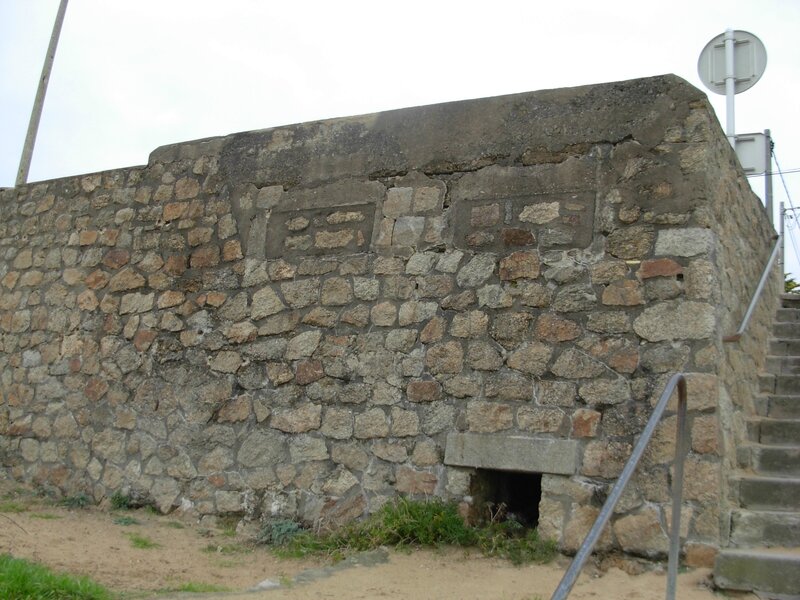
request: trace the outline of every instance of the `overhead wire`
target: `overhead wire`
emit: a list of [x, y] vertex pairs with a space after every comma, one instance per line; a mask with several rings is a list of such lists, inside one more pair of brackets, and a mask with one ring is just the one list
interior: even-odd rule
[[796, 169], [789, 171], [782, 171], [776, 155], [773, 148], [771, 149], [772, 157], [774, 158], [777, 169], [779, 175], [791, 207], [794, 208], [788, 188], [785, 181], [784, 174], [790, 172], [800, 171], [800, 169]]
[[[797, 241], [794, 234], [794, 230], [796, 225], [795, 223], [790, 224], [788, 222], [786, 229], [789, 235], [789, 238], [795, 254], [795, 258], [800, 261], [800, 250], [798, 250], [798, 246]], [[797, 220], [793, 215], [787, 218], [795, 222]]]
[[784, 172], [781, 167], [774, 149], [774, 142], [770, 149], [771, 155], [775, 162], [775, 165], [784, 189], [791, 211], [791, 216], [784, 215], [784, 219], [787, 220], [786, 227], [795, 255], [795, 259], [800, 261], [800, 250], [794, 233], [797, 223], [796, 209], [794, 205], [784, 177]]
[[[765, 177], [771, 173], [764, 172], [766, 173], [756, 173], [748, 174], [745, 176], [749, 178], [758, 177]], [[782, 174], [787, 174], [798, 173], [800, 172], [800, 168], [795, 168], [789, 169], [782, 171]]]

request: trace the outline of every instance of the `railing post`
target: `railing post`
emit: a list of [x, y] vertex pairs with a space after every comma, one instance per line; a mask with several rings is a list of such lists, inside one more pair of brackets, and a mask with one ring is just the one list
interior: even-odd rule
[[675, 460], [672, 487], [672, 516], [670, 530], [670, 544], [668, 566], [666, 600], [674, 600], [676, 591], [677, 575], [679, 565], [680, 547], [680, 527], [684, 470], [684, 464], [687, 451], [687, 444], [688, 438], [686, 430], [687, 396], [686, 379], [682, 377], [678, 382], [678, 403]]
[[[783, 245], [783, 231], [781, 226], [781, 232], [775, 242], [769, 258], [763, 271], [756, 289], [752, 297], [738, 330], [732, 335], [723, 336], [722, 341], [726, 343], [739, 341], [744, 333], [755, 310], [758, 301], [770, 277], [773, 264], [781, 253]], [[783, 207], [781, 210], [783, 214]]]
[[667, 600], [674, 600], [680, 548], [680, 524], [684, 463], [687, 447], [686, 419], [687, 405], [687, 390], [685, 376], [681, 372], [671, 377], [654, 409], [631, 454], [592, 527], [551, 597], [551, 600], [564, 600], [569, 594], [602, 532], [654, 433], [676, 387], [678, 391], [677, 429], [672, 492], [672, 521], [670, 529], [670, 542], [667, 589], [666, 596]]

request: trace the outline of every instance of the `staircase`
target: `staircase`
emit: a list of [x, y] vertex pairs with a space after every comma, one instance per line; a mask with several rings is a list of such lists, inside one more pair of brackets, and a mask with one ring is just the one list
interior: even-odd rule
[[776, 316], [767, 364], [768, 374], [761, 379], [762, 393], [756, 402], [757, 414], [748, 421], [749, 443], [738, 449], [741, 470], [731, 478], [731, 490], [739, 505], [731, 514], [730, 547], [721, 551], [716, 560], [714, 576], [717, 587], [734, 590], [755, 590], [762, 598], [783, 599], [800, 599], [800, 296], [784, 295]]

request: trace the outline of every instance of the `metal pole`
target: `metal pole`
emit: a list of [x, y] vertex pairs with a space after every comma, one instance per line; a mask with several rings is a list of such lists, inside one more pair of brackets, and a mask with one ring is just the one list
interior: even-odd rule
[[774, 225], [773, 204], [772, 171], [771, 167], [772, 157], [772, 148], [771, 131], [765, 128], [764, 133], [766, 140], [765, 147], [766, 156], [765, 191], [765, 203], [768, 216], [769, 216], [770, 224]]
[[669, 537], [670, 541], [669, 548], [666, 600], [675, 600], [678, 570], [680, 559], [680, 527], [684, 473], [684, 464], [687, 452], [688, 438], [686, 427], [687, 399], [687, 384], [685, 378], [681, 377], [678, 381], [678, 390], [679, 396], [677, 418], [676, 446], [672, 487], [672, 516]]
[[780, 256], [780, 271], [785, 280], [786, 269], [785, 271], [785, 239], [784, 235], [785, 225], [785, 204], [782, 200], [780, 204], [779, 220], [780, 240], [781, 245]]
[[33, 151], [47, 88], [58, 42], [67, 6], [68, 0], [61, 0], [54, 24], [35, 99], [24, 144], [15, 186], [24, 185], [27, 181]]
[[726, 74], [725, 78], [726, 100], [726, 134], [731, 145], [735, 147], [735, 111], [734, 107], [735, 87], [735, 65], [734, 52], [735, 44], [734, 33], [732, 29], [727, 29], [725, 33], [725, 60]]
[[[678, 428], [685, 428], [686, 421], [687, 391], [684, 373], [677, 373], [670, 378], [664, 390], [622, 471], [607, 498], [592, 527], [551, 597], [551, 600], [565, 600], [569, 594], [612, 514], [614, 509], [637, 466], [661, 419], [668, 403], [676, 387], [679, 393], [678, 404]], [[673, 508], [668, 569], [667, 600], [674, 600], [675, 587], [674, 582], [677, 572], [679, 540], [675, 541], [675, 536], [679, 537], [681, 511]], [[672, 492], [673, 501], [681, 502], [683, 465], [686, 454], [686, 433], [679, 430], [676, 434], [675, 467]], [[680, 475], [681, 481], [676, 481]]]

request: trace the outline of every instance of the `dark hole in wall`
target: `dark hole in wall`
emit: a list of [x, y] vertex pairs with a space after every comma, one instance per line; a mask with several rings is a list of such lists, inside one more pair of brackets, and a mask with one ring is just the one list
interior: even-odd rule
[[471, 493], [478, 519], [488, 521], [493, 519], [499, 521], [514, 519], [527, 528], [535, 528], [538, 524], [542, 474], [483, 469], [478, 469], [471, 482]]

